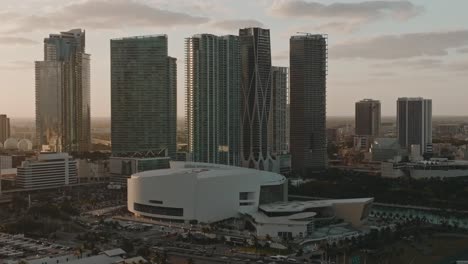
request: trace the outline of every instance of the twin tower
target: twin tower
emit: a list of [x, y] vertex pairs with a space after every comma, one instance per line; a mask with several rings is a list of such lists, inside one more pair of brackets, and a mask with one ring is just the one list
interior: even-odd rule
[[290, 67], [288, 79], [288, 67], [272, 67], [270, 37], [270, 30], [261, 28], [247, 28], [239, 30], [239, 35], [216, 36], [209, 34], [196, 35], [186, 39], [186, 123], [188, 138], [188, 149], [193, 161], [228, 164], [289, 174], [292, 165], [294, 174], [306, 175], [326, 169], [326, 86], [327, 64], [327, 40], [325, 36], [308, 34], [290, 37]]

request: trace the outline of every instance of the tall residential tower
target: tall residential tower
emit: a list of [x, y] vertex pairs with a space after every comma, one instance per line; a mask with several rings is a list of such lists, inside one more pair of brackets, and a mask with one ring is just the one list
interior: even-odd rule
[[398, 98], [397, 103], [397, 130], [398, 140], [402, 148], [410, 150], [412, 145], [418, 145], [420, 150], [420, 154], [432, 152], [432, 99], [414, 98]]
[[326, 127], [326, 87], [327, 65], [327, 37], [322, 35], [318, 35], [305, 34], [290, 37], [290, 146], [292, 169], [296, 175], [307, 176], [308, 174], [323, 171], [327, 166]]
[[111, 40], [111, 127], [112, 155], [117, 156], [124, 156], [134, 153], [149, 153], [160, 154], [164, 153], [175, 159], [176, 149], [176, 59], [168, 56], [168, 40], [166, 35], [131, 37]]
[[288, 67], [282, 67], [272, 66], [272, 109], [271, 116], [269, 120], [270, 126], [269, 130], [270, 140], [269, 145], [271, 153], [276, 157], [280, 155], [288, 153], [288, 145], [287, 138], [288, 128], [287, 124], [288, 114], [287, 110], [288, 100]]
[[89, 151], [91, 146], [90, 109], [90, 55], [85, 52], [85, 31], [78, 28], [58, 34], [52, 34], [44, 40], [44, 61], [35, 61], [36, 98], [36, 144], [41, 148], [45, 148], [52, 151], [83, 152]]
[[240, 166], [241, 162], [240, 157], [240, 77], [239, 38], [235, 36], [217, 36], [209, 34], [199, 34], [185, 40], [186, 59], [186, 125], [190, 157], [192, 161], [224, 164]]

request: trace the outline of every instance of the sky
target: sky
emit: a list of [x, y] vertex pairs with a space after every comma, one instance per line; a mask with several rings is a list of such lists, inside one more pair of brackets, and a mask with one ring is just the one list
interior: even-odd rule
[[198, 33], [210, 33], [219, 35], [238, 34], [238, 28], [256, 26], [270, 29], [273, 66], [289, 66], [289, 37], [299, 32], [328, 34], [329, 53], [327, 91], [327, 115], [332, 116], [354, 116], [354, 102], [366, 98], [379, 99], [382, 103], [382, 115], [395, 116], [397, 97], [423, 97], [433, 99], [433, 115], [466, 115], [468, 111], [468, 21], [468, 0], [401, 0], [396, 1], [322, 0], [99, 0], [0, 0], [0, 112], [13, 117], [35, 117], [35, 92], [34, 61], [43, 59], [43, 39], [49, 35], [74, 28], [86, 29], [86, 50], [91, 56], [91, 111], [93, 117], [110, 117], [110, 38], [158, 34], [167, 34], [169, 39], [169, 55], [178, 58], [178, 116], [184, 116], [184, 39]]

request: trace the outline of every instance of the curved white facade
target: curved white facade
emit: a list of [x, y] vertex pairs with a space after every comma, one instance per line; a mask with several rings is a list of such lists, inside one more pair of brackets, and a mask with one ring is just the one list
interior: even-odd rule
[[287, 200], [287, 181], [285, 177], [279, 174], [251, 169], [214, 164], [200, 163], [171, 162], [171, 169], [154, 170], [135, 174], [128, 180], [128, 210], [137, 215], [174, 221], [186, 221], [195, 220], [208, 223], [238, 216], [239, 213], [245, 213], [256, 212], [260, 204], [264, 204]]

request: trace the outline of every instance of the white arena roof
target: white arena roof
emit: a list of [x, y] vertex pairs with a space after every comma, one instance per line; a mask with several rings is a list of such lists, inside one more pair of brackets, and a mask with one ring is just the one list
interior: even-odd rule
[[[135, 174], [131, 176], [132, 178], [147, 177], [153, 177], [173, 175], [192, 174], [198, 178], [196, 179], [202, 179], [218, 177], [223, 177], [236, 176], [243, 172], [247, 172], [251, 173], [252, 169], [217, 164], [203, 163], [179, 162], [173, 162], [175, 161], [171, 162], [170, 161], [171, 167], [170, 169], [163, 169], [141, 172]], [[284, 176], [274, 173], [266, 171], [256, 171], [255, 175], [261, 178], [262, 182], [271, 182], [273, 183], [282, 182], [285, 180]]]

